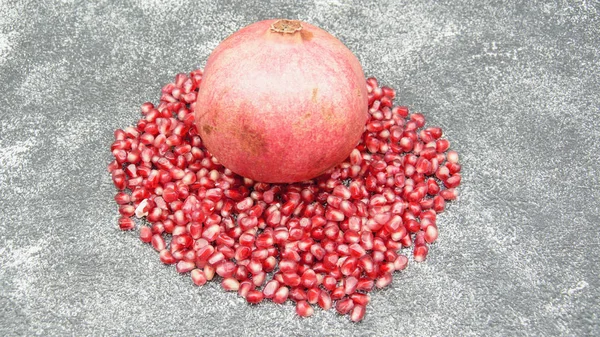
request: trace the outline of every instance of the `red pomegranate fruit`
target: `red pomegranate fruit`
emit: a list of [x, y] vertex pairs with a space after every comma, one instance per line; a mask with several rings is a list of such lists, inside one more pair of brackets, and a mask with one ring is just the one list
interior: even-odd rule
[[364, 74], [358, 59], [344, 44], [326, 31], [304, 22], [293, 20], [266, 20], [249, 25], [229, 36], [209, 56], [199, 90], [195, 110], [196, 126], [206, 148], [226, 167], [240, 175], [260, 182], [281, 183], [304, 181], [315, 177], [344, 160], [357, 144], [363, 132], [368, 114], [368, 100]]

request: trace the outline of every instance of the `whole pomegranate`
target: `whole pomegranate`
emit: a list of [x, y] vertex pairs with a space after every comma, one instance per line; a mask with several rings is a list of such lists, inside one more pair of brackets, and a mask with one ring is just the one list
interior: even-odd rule
[[284, 183], [308, 180], [315, 177], [344, 160], [356, 145], [363, 132], [368, 113], [368, 102], [365, 78], [359, 61], [344, 44], [326, 31], [304, 22], [293, 20], [267, 20], [252, 24], [236, 32], [223, 41], [209, 56], [199, 90], [195, 111], [196, 126], [206, 147], [223, 165], [239, 175], [261, 182]]

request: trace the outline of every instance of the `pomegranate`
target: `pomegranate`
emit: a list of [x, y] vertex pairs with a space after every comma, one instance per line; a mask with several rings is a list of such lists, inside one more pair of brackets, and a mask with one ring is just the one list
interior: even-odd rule
[[205, 146], [223, 165], [239, 175], [261, 182], [278, 183], [304, 181], [315, 177], [343, 161], [358, 143], [368, 116], [368, 97], [365, 77], [359, 61], [344, 44], [326, 31], [304, 22], [293, 20], [267, 20], [252, 24], [236, 32], [223, 41], [212, 53], [208, 59], [199, 89], [195, 111], [196, 126]]

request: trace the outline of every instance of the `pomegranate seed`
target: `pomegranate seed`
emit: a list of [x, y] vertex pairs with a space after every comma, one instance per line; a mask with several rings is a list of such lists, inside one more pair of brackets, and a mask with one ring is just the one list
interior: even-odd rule
[[135, 224], [133, 220], [130, 218], [126, 216], [121, 216], [123, 217], [120, 217], [118, 222], [119, 224], [119, 228], [124, 231], [131, 230], [135, 228]]
[[360, 235], [359, 233], [352, 230], [347, 230], [344, 234], [344, 240], [349, 244], [356, 243], [360, 242]]
[[292, 273], [296, 272], [298, 266], [295, 260], [281, 260], [279, 264], [279, 268], [282, 273]]
[[191, 276], [193, 283], [197, 285], [197, 286], [201, 286], [205, 284], [206, 284], [207, 280], [202, 270], [198, 269], [193, 269], [191, 272]]
[[445, 187], [451, 189], [449, 188], [454, 188], [458, 186], [459, 185], [461, 181], [461, 177], [460, 174], [457, 173], [447, 178], [444, 182]]
[[317, 302], [318, 305], [324, 310], [329, 310], [332, 306], [332, 302], [331, 298], [327, 292], [325, 291], [320, 291], [318, 295]]
[[164, 239], [161, 234], [155, 234], [152, 236], [151, 243], [151, 244], [155, 250], [160, 251], [164, 250], [166, 246]]
[[[240, 281], [244, 281], [248, 279], [249, 270], [243, 265], [241, 265], [241, 264], [236, 266], [233, 277]], [[239, 264], [242, 261], [238, 261]]]
[[362, 278], [358, 280], [357, 285], [357, 290], [362, 291], [370, 291], [372, 290], [374, 286], [374, 282], [372, 279]]
[[315, 272], [311, 269], [307, 269], [302, 275], [301, 278], [301, 283], [304, 287], [309, 288], [311, 288], [315, 286], [317, 282], [317, 280]]
[[118, 192], [115, 196], [114, 198], [118, 205], [124, 205], [129, 204], [129, 203], [131, 200], [131, 196], [123, 192]]
[[202, 233], [202, 238], [206, 239], [207, 241], [212, 242], [216, 240], [220, 233], [221, 227], [217, 224], [215, 224], [210, 226], [206, 227]]
[[321, 290], [318, 288], [310, 288], [307, 292], [307, 301], [311, 304], [317, 304], [318, 300]]
[[396, 270], [401, 270], [405, 269], [408, 263], [408, 259], [407, 257], [403, 255], [399, 255], [394, 261], [394, 266]]
[[210, 265], [206, 265], [205, 267], [204, 265], [204, 274], [207, 280], [209, 281], [213, 279], [215, 272], [215, 268]]
[[342, 263], [340, 271], [341, 271], [343, 275], [351, 275], [354, 271], [357, 265], [357, 259], [354, 257], [349, 257]]
[[216, 252], [210, 256], [207, 262], [214, 266], [215, 265], [220, 262], [223, 261], [225, 257], [224, 257], [223, 253], [216, 251], [218, 252]]
[[330, 291], [332, 291], [336, 288], [337, 282], [336, 278], [330, 275], [329, 276], [325, 276], [323, 279], [322, 284], [324, 288]]
[[170, 265], [170, 264], [174, 264], [177, 262], [176, 260], [169, 250], [165, 249], [164, 249], [159, 252], [159, 258], [162, 263]]
[[446, 166], [451, 174], [459, 173], [461, 170], [461, 165], [457, 163], [449, 162], [448, 163], [447, 161]]
[[314, 311], [312, 307], [307, 301], [303, 300], [302, 301], [298, 301], [296, 307], [296, 312], [299, 316], [304, 317], [308, 317], [313, 315]]
[[177, 272], [182, 273], [190, 272], [192, 270], [196, 267], [195, 264], [195, 263], [187, 261], [179, 261], [176, 266]]
[[289, 288], [283, 286], [279, 288], [278, 288], [274, 295], [272, 299], [272, 301], [279, 304], [283, 304], [288, 298], [289, 294]]
[[254, 289], [254, 287], [252, 283], [248, 281], [243, 281], [245, 282], [241, 282], [238, 291], [238, 295], [244, 298], [246, 298], [249, 291]]
[[414, 243], [415, 247], [422, 246], [424, 246], [426, 242], [424, 236], [425, 236], [423, 231], [418, 231], [416, 235], [415, 236]]
[[261, 261], [265, 259], [269, 256], [268, 249], [262, 248], [261, 248], [253, 251], [251, 255], [252, 257], [253, 258], [259, 261]]
[[395, 271], [395, 267], [393, 263], [392, 262], [389, 262], [385, 263], [381, 263], [379, 266], [379, 272], [382, 273], [392, 273]]
[[216, 273], [220, 276], [224, 278], [231, 278], [235, 272], [236, 266], [233, 262], [229, 261], [223, 261], [223, 262], [217, 265], [215, 269]]
[[279, 288], [279, 282], [276, 280], [272, 280], [268, 282], [267, 282], [263, 290], [264, 297], [267, 298], [273, 298], [278, 290]]
[[435, 147], [437, 152], [439, 153], [443, 153], [448, 150], [449, 146], [449, 141], [445, 139], [437, 139], [435, 143]]
[[369, 294], [355, 293], [351, 295], [350, 296], [350, 300], [351, 298], [355, 305], [356, 306], [358, 305], [365, 306], [369, 303], [370, 299]]
[[377, 288], [383, 288], [389, 285], [392, 281], [392, 275], [389, 273], [385, 273], [379, 277], [376, 281], [375, 284]]
[[238, 291], [240, 287], [240, 285], [239, 281], [234, 278], [224, 278], [221, 283], [222, 288], [226, 291]]
[[458, 163], [458, 154], [456, 151], [450, 150], [452, 151], [448, 151], [446, 158], [448, 162], [453, 163]]
[[414, 254], [414, 260], [417, 262], [421, 262], [425, 260], [428, 252], [428, 247], [424, 245], [420, 246], [416, 246], [414, 249], [413, 256]]
[[298, 274], [294, 273], [283, 273], [283, 280], [285, 284], [291, 287], [297, 287], [301, 282], [301, 278]]
[[258, 273], [262, 272], [262, 264], [259, 260], [255, 259], [251, 259], [247, 266], [247, 267], [250, 272], [254, 275], [258, 274]]
[[260, 303], [263, 299], [264, 297], [262, 292], [257, 290], [249, 290], [246, 295], [245, 297], [248, 303], [252, 304], [256, 304]]
[[134, 215], [135, 214], [135, 210], [136, 208], [132, 205], [121, 205], [119, 208], [119, 213], [124, 217], [130, 217]]
[[254, 243], [255, 244], [257, 248], [266, 248], [270, 247], [274, 244], [274, 240], [273, 236], [269, 233], [264, 233], [260, 235], [259, 235]]
[[366, 310], [365, 306], [361, 305], [355, 305], [352, 309], [350, 316], [350, 318], [353, 322], [357, 322], [361, 321], [364, 317]]
[[259, 287], [263, 285], [265, 281], [266, 277], [266, 273], [263, 271], [260, 272], [255, 274], [252, 277], [253, 284], [257, 287]]
[[307, 299], [307, 295], [305, 290], [303, 288], [299, 287], [296, 287], [291, 289], [289, 296], [291, 299], [297, 302], [298, 301], [306, 300]]
[[336, 305], [336, 309], [339, 314], [344, 315], [348, 313], [352, 310], [354, 306], [354, 302], [349, 298], [345, 298], [343, 299], [338, 301]]
[[438, 213], [442, 212], [445, 208], [445, 201], [443, 197], [439, 195], [436, 195], [433, 199], [433, 209]]
[[330, 221], [335, 221], [340, 222], [344, 220], [345, 216], [343, 212], [339, 210], [330, 208], [328, 208], [325, 215], [327, 220]]
[[152, 231], [150, 227], [141, 227], [140, 230], [140, 239], [142, 242], [149, 243], [152, 241], [153, 234]]
[[453, 188], [448, 188], [450, 189], [446, 189], [439, 192], [441, 197], [446, 200], [456, 200], [457, 196], [458, 196], [457, 191]]
[[343, 298], [345, 294], [344, 289], [344, 287], [340, 286], [339, 287], [335, 287], [331, 292], [330, 296], [332, 300], [338, 300]]
[[356, 291], [358, 282], [357, 278], [353, 276], [349, 276], [349, 277], [345, 279], [344, 286], [344, 292], [349, 295], [354, 293]]

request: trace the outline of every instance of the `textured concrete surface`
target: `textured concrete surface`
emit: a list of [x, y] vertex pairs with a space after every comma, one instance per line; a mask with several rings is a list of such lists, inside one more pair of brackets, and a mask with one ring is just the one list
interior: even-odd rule
[[[442, 336], [573, 336], [600, 335], [599, 279], [600, 167], [600, 3], [596, 1], [457, 1], [433, 3], [425, 1], [377, 2], [324, 0], [311, 2], [209, 1], [1, 1], [0, 13], [0, 336], [124, 335], [129, 336], [205, 335], [258, 336], [268, 335]], [[440, 236], [425, 264], [411, 264], [387, 289], [373, 293], [365, 320], [358, 325], [331, 312], [318, 311], [309, 319], [298, 319], [291, 304], [280, 306], [269, 303], [250, 308], [243, 300], [210, 284], [200, 288], [159, 262], [156, 253], [133, 233], [122, 233], [116, 227], [117, 211], [112, 198], [114, 189], [105, 168], [111, 157], [109, 150], [113, 130], [133, 123], [139, 117], [138, 106], [146, 100], [157, 100], [160, 88], [177, 73], [203, 66], [209, 52], [230, 33], [251, 22], [272, 17], [300, 18], [325, 28], [345, 42], [359, 56], [366, 73], [399, 90], [400, 102], [424, 113], [432, 125], [442, 126], [453, 147], [460, 152], [464, 170], [461, 195], [439, 219]]]

